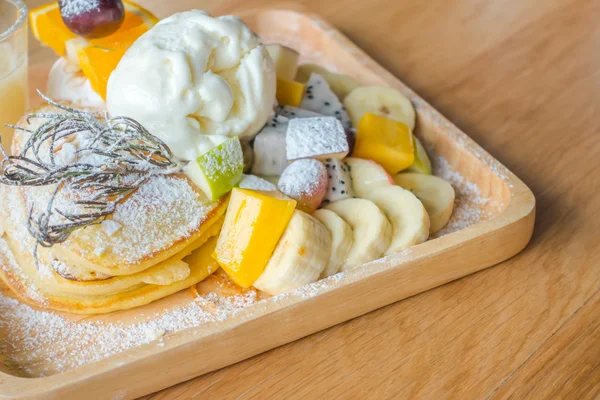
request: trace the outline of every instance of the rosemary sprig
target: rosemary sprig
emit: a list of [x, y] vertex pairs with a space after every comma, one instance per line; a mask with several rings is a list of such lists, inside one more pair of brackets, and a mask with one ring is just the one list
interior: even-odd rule
[[[153, 175], [180, 172], [182, 164], [172, 153], [168, 146], [158, 138], [149, 133], [143, 126], [133, 119], [122, 117], [99, 119], [85, 111], [72, 108], [51, 100], [38, 91], [39, 95], [48, 103], [60, 109], [62, 113], [35, 113], [27, 115], [27, 122], [34, 119], [47, 120], [34, 130], [16, 126], [9, 127], [28, 133], [29, 137], [18, 155], [8, 156], [1, 147], [2, 159], [0, 163], [0, 183], [15, 186], [43, 186], [56, 185], [46, 205], [37, 210], [31, 205], [27, 223], [28, 230], [40, 246], [48, 247], [66, 241], [73, 231], [101, 222], [115, 211], [117, 205], [134, 192]], [[57, 159], [58, 149], [69, 142], [77, 143], [76, 161], [67, 163]], [[61, 208], [55, 206], [56, 199], [62, 195]], [[64, 199], [68, 200], [68, 206], [64, 207]]]

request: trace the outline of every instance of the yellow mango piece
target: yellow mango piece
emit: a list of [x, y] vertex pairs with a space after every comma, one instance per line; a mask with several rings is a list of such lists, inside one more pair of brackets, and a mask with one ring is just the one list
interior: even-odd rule
[[412, 133], [410, 129], [406, 124], [371, 113], [366, 113], [361, 119], [358, 125], [356, 140], [353, 156], [359, 158], [370, 159], [378, 163], [384, 167], [388, 173], [393, 174], [397, 173], [411, 166], [415, 160], [415, 145]]
[[276, 97], [279, 104], [283, 106], [286, 105], [290, 106], [297, 107], [301, 104], [302, 100], [305, 90], [305, 85], [299, 82], [294, 81], [281, 78], [278, 77], [277, 80]]
[[223, 227], [219, 237], [213, 257], [234, 282], [244, 288], [250, 287], [262, 273], [295, 210], [296, 201], [285, 196], [278, 192], [266, 192], [235, 188], [232, 191]]

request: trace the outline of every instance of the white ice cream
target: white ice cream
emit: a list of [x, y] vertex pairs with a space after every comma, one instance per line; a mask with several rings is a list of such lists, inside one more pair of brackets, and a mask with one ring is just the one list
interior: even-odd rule
[[231, 16], [213, 18], [205, 12], [196, 10], [177, 14], [163, 20], [135, 42], [128, 50], [108, 81], [107, 106], [111, 116], [125, 116], [135, 119], [168, 144], [176, 155], [183, 159], [192, 160], [222, 142], [223, 138], [235, 136], [251, 137], [257, 133], [266, 122], [272, 110], [275, 100], [276, 77], [269, 55], [257, 36], [238, 18]]
[[82, 73], [79, 68], [72, 65], [64, 58], [59, 58], [52, 67], [48, 77], [46, 95], [53, 100], [70, 102], [80, 107], [87, 108], [105, 108], [105, 103], [101, 96], [92, 89], [91, 83]]

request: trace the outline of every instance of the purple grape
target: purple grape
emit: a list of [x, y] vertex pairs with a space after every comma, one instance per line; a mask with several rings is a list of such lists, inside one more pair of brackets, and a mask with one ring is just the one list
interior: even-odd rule
[[59, 0], [59, 4], [62, 18], [66, 26], [74, 33], [85, 38], [98, 38], [110, 35], [119, 29], [123, 22], [125, 15], [124, 5], [121, 0]]

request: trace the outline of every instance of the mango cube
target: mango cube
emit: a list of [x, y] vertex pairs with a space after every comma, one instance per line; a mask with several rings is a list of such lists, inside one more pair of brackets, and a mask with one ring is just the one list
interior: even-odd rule
[[278, 77], [277, 80], [276, 96], [278, 103], [282, 106], [286, 106], [298, 107], [301, 103], [304, 95], [305, 89], [305, 85], [301, 83], [294, 81]]
[[296, 201], [285, 196], [278, 192], [267, 192], [235, 188], [232, 191], [223, 227], [219, 237], [213, 257], [234, 282], [244, 288], [248, 288], [259, 278], [266, 266], [278, 242], [293, 214], [296, 206]]
[[355, 147], [353, 153], [353, 157], [368, 159], [375, 161], [384, 167], [388, 173], [393, 174], [397, 173], [411, 166], [415, 160], [415, 145], [412, 133], [410, 129], [406, 124], [371, 113], [366, 113], [361, 119], [357, 128], [357, 133]]

